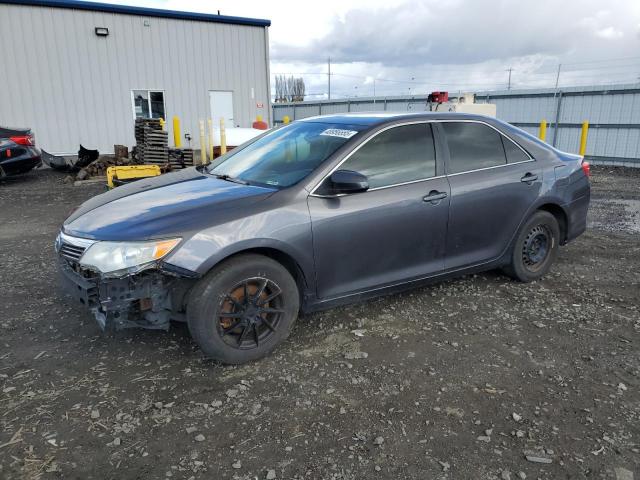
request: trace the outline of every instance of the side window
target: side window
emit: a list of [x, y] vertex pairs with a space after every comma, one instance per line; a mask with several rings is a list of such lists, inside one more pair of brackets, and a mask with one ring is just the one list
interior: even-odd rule
[[161, 91], [136, 90], [132, 91], [134, 115], [135, 118], [141, 117], [144, 118], [165, 118], [164, 93]]
[[445, 131], [450, 155], [448, 169], [449, 173], [458, 173], [506, 164], [506, 158], [500, 135], [497, 131], [484, 124], [472, 122], [446, 122], [442, 124]]
[[435, 176], [436, 167], [435, 150], [433, 135], [430, 124], [423, 123], [396, 127], [385, 131], [372, 138], [352, 155], [346, 162], [341, 165], [340, 169], [356, 171], [367, 176], [370, 188], [375, 188], [424, 179]]
[[515, 163], [530, 160], [529, 156], [511, 140], [502, 136], [501, 136], [508, 164], [509, 163]]
[[151, 118], [165, 118], [164, 97], [164, 93], [161, 91], [150, 91], [149, 93]]

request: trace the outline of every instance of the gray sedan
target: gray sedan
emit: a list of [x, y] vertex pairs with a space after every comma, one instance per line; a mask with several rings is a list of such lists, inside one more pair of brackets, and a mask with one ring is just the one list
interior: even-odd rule
[[88, 200], [66, 220], [56, 241], [62, 277], [69, 293], [89, 308], [102, 328], [139, 327], [167, 330], [171, 320], [187, 321], [191, 334], [206, 355], [227, 363], [240, 363], [262, 357], [287, 337], [300, 311], [306, 312], [362, 300], [471, 272], [500, 268], [517, 280], [527, 282], [541, 278], [550, 269], [560, 247], [585, 231], [590, 192], [588, 164], [579, 156], [562, 153], [521, 130], [493, 118], [451, 113], [393, 114], [328, 115], [301, 120], [266, 133], [207, 165], [126, 185]]

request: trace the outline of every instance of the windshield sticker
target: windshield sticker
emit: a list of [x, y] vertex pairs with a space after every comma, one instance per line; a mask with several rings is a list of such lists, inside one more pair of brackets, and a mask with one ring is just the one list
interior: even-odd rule
[[336, 129], [332, 128], [333, 129], [328, 129], [322, 132], [320, 135], [337, 137], [349, 139], [358, 133], [357, 131], [340, 129]]

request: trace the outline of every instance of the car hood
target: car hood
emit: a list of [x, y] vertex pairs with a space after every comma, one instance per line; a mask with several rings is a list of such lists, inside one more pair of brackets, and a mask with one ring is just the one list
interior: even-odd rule
[[63, 230], [69, 235], [100, 240], [132, 241], [173, 236], [185, 236], [190, 233], [223, 221], [230, 215], [242, 215], [243, 210], [275, 193], [275, 189], [239, 184], [218, 179], [213, 176], [201, 173], [195, 167], [185, 170], [131, 183], [92, 198], [80, 206], [64, 223]]

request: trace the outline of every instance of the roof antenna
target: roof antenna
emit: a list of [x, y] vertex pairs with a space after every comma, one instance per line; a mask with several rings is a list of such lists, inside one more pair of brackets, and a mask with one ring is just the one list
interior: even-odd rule
[[217, 10], [217, 14], [220, 15], [220, 10]]

